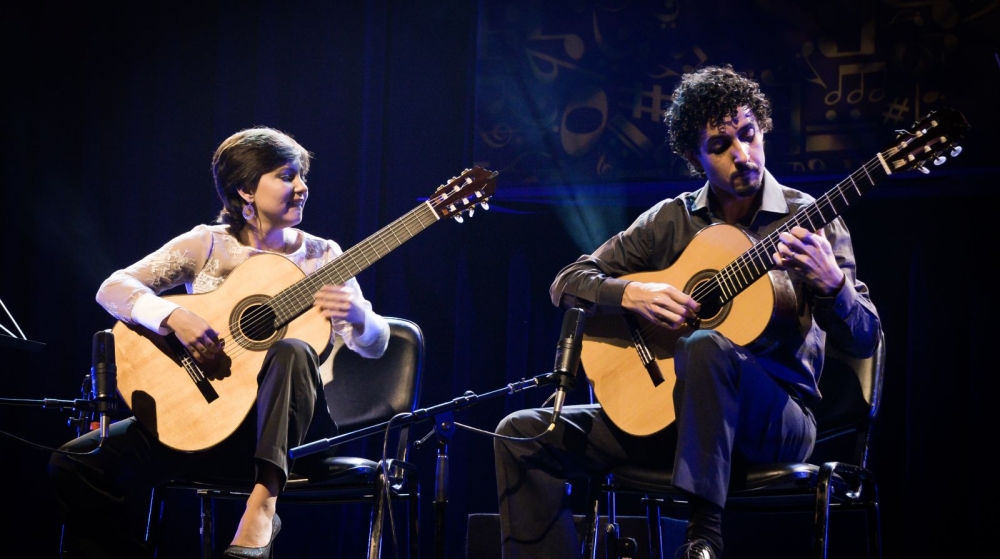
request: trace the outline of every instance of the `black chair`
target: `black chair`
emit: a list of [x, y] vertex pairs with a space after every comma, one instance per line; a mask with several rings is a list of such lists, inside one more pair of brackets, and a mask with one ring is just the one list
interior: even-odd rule
[[[279, 503], [372, 503], [367, 557], [375, 559], [380, 556], [386, 512], [396, 501], [406, 502], [406, 530], [408, 547], [400, 556], [417, 557], [419, 548], [418, 527], [419, 485], [414, 467], [407, 460], [411, 444], [408, 438], [408, 426], [404, 425], [391, 430], [395, 449], [384, 463], [379, 457], [337, 456], [308, 461], [308, 468], [299, 472], [297, 462], [279, 499]], [[385, 423], [398, 414], [416, 410], [421, 385], [425, 339], [418, 325], [405, 319], [386, 317], [392, 331], [386, 353], [380, 359], [366, 359], [344, 347], [339, 339], [333, 357], [325, 363], [333, 366], [324, 371], [334, 377], [324, 388], [332, 416], [344, 434]], [[226, 480], [185, 479], [173, 481], [152, 492], [146, 541], [156, 545], [158, 527], [163, 513], [162, 490], [195, 490], [200, 499], [201, 515], [202, 559], [212, 559], [214, 552], [215, 499], [247, 499], [251, 486]]]
[[[804, 463], [778, 463], [749, 466], [732, 472], [726, 510], [761, 512], [814, 512], [812, 556], [817, 559], [825, 559], [827, 554], [830, 513], [832, 509], [865, 511], [868, 555], [872, 559], [881, 557], [880, 522], [876, 479], [868, 467], [870, 431], [878, 411], [882, 390], [885, 353], [884, 334], [880, 334], [879, 344], [873, 356], [867, 359], [852, 359], [829, 346], [820, 384], [823, 400], [812, 407], [817, 420], [817, 443], [809, 461]], [[584, 557], [592, 558], [596, 556], [597, 524], [601, 494], [607, 497], [607, 518], [605, 548], [608, 557], [629, 557], [636, 540], [620, 535], [616, 519], [616, 495], [638, 495], [645, 506], [649, 533], [649, 557], [665, 558], [660, 517], [685, 518], [689, 512], [684, 494], [672, 486], [672, 472], [668, 469], [654, 469], [626, 466], [614, 469], [603, 481], [593, 483], [591, 488], [593, 500], [588, 505]]]

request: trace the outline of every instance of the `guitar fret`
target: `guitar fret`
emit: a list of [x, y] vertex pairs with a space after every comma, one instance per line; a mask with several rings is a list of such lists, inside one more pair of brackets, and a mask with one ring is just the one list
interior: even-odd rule
[[831, 218], [824, 223], [828, 223], [837, 217], [840, 213], [843, 208], [838, 207], [838, 201], [829, 192], [824, 198], [828, 209], [832, 212]]
[[[842, 188], [838, 188], [838, 191], [843, 199], [845, 203], [845, 207], [851, 205], [846, 196], [845, 192]], [[848, 178], [858, 195], [860, 196], [861, 194], [854, 180], [853, 175], [848, 177]]]
[[718, 288], [720, 292], [725, 297], [729, 291], [727, 288], [725, 281], [725, 267], [714, 276], [714, 278], [718, 284]]
[[743, 283], [740, 287], [744, 287], [750, 283], [747, 278], [746, 271], [746, 266], [742, 264], [737, 268]]
[[808, 221], [808, 228], [811, 232], [816, 230], [816, 226], [813, 222], [812, 218], [809, 214], [809, 206], [802, 213], [804, 218]]
[[867, 170], [866, 166], [862, 166], [862, 170], [864, 170], [865, 174], [869, 181], [872, 185], [875, 185], [875, 182], [871, 177]]
[[[308, 277], [273, 296], [270, 303], [276, 317], [276, 327], [288, 322], [312, 306], [313, 296], [324, 283], [341, 284], [353, 277], [439, 219], [439, 215], [430, 201], [426, 201], [384, 228], [336, 257]], [[379, 243], [387, 249], [383, 252], [379, 248]]]
[[762, 250], [762, 253], [757, 255], [752, 261], [754, 265], [754, 273], [756, 277], [751, 282], [763, 275], [767, 270], [766, 262], [770, 260], [769, 256], [766, 261], [765, 258], [766, 252], [765, 254]]
[[408, 235], [412, 237], [413, 234], [410, 232], [408, 226], [407, 228], [404, 222], [403, 226], [407, 234]]
[[736, 284], [731, 265], [725, 268], [727, 273], [725, 279], [725, 284], [727, 288], [727, 293], [733, 293], [738, 292], [738, 285]]
[[819, 205], [817, 208], [820, 214], [822, 221], [821, 227], [827, 224], [835, 218], [837, 214], [831, 200], [828, 195], [824, 195], [822, 198], [826, 207], [835, 210], [829, 218], [823, 212], [823, 205]]
[[360, 251], [360, 255], [365, 261], [365, 267], [370, 266], [372, 262], [368, 259], [364, 251]]
[[384, 235], [380, 235], [379, 238], [382, 242], [386, 249], [386, 254], [395, 248], [396, 247], [390, 247], [388, 243], [387, 244], [386, 239]]
[[[354, 274], [349, 275], [355, 275], [362, 268], [355, 257], [355, 253], [354, 249], [344, 253], [350, 261], [349, 264], [353, 266]], [[338, 283], [342, 283], [340, 280]]]

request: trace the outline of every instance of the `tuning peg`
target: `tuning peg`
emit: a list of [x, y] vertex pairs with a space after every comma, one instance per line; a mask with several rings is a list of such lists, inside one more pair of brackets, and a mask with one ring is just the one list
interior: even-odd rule
[[920, 165], [916, 167], [916, 171], [917, 170], [924, 174], [928, 174], [931, 172], [925, 166], [921, 165]]
[[485, 201], [484, 201], [480, 203], [480, 205], [483, 209], [488, 211], [489, 210], [489, 206], [487, 202]]
[[470, 207], [467, 211], [468, 215], [470, 218], [473, 217], [475, 207]]
[[954, 157], [958, 156], [962, 151], [962, 147], [960, 146], [955, 146], [951, 152], [951, 156]]
[[941, 165], [946, 162], [946, 157], [942, 155], [943, 156], [939, 156], [933, 160], [933, 164], [936, 165]]
[[464, 222], [464, 219], [461, 214], [462, 213], [458, 213], [454, 215], [455, 222], [462, 223]]

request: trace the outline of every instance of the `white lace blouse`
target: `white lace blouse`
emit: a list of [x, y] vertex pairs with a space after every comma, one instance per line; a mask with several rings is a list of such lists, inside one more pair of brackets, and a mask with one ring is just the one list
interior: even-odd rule
[[[184, 283], [188, 294], [209, 292], [219, 287], [236, 266], [256, 254], [269, 252], [242, 245], [229, 231], [227, 225], [200, 225], [176, 237], [131, 266], [117, 271], [102, 283], [97, 294], [97, 301], [115, 318], [131, 324], [138, 324], [162, 335], [170, 333], [170, 329], [163, 325], [165, 319], [178, 305], [157, 295]], [[383, 354], [388, 344], [389, 328], [385, 319], [373, 311], [370, 302], [364, 298], [357, 280], [352, 278], [345, 283], [354, 290], [355, 303], [365, 310], [365, 326], [363, 335], [355, 338], [350, 324], [345, 321], [333, 321], [334, 337], [339, 334], [348, 347], [365, 357], [376, 358]], [[286, 253], [281, 255], [297, 265], [307, 276], [343, 252], [336, 242], [314, 236], [294, 228], [285, 229]]]

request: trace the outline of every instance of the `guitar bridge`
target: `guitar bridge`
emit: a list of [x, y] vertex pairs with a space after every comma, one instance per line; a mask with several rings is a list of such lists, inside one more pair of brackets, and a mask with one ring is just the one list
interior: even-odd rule
[[186, 350], [174, 334], [170, 334], [165, 338], [169, 347], [177, 357], [181, 365], [188, 373], [192, 381], [204, 397], [208, 404], [219, 398], [219, 395], [195, 361]]
[[634, 316], [627, 314], [624, 317], [631, 339], [641, 361], [651, 380], [654, 387], [662, 384], [665, 380], [663, 375], [647, 344], [642, 336], [641, 330], [638, 322]]

